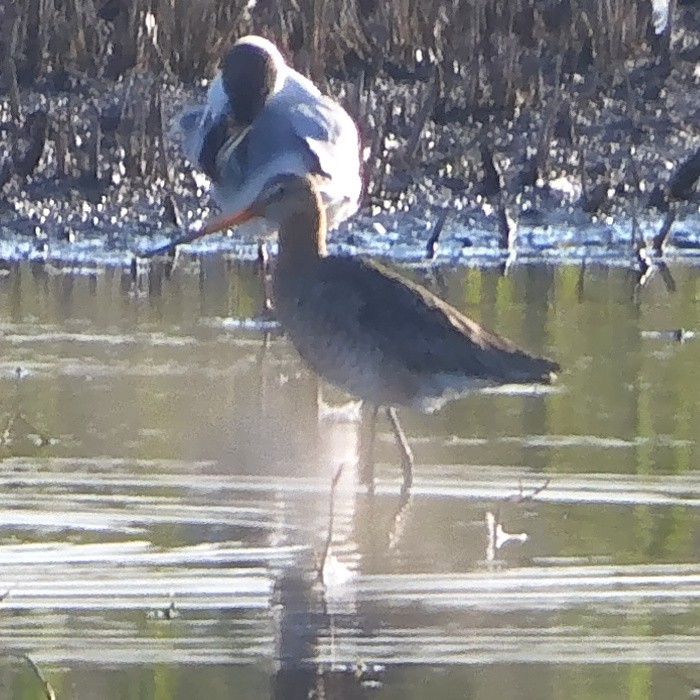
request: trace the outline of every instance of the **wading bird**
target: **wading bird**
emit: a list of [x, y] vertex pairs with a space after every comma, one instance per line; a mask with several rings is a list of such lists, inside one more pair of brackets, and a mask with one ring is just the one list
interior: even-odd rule
[[214, 197], [223, 212], [208, 223], [208, 230], [221, 230], [229, 227], [229, 215], [252, 203], [261, 193], [266, 183], [276, 174], [319, 175], [318, 188], [326, 208], [329, 227], [333, 228], [357, 210], [362, 189], [359, 140], [357, 128], [351, 117], [337, 102], [322, 94], [313, 83], [288, 65], [275, 45], [262, 37], [251, 35], [239, 39], [222, 59], [219, 72], [211, 84], [206, 105], [186, 108], [179, 117], [178, 125], [183, 137], [183, 149], [188, 159], [211, 179]]
[[413, 455], [397, 418], [395, 406], [409, 406], [428, 413], [438, 409], [446, 402], [476, 390], [498, 385], [549, 383], [560, 366], [550, 359], [531, 355], [506, 338], [486, 330], [423, 287], [374, 262], [362, 258], [326, 255], [327, 224], [322, 198], [314, 177], [284, 174], [269, 179], [256, 200], [228, 218], [229, 225], [237, 225], [254, 218], [264, 218], [278, 229], [279, 253], [273, 276], [273, 294], [277, 318], [298, 352], [313, 371], [363, 401], [363, 419], [371, 421], [371, 436], [364, 469], [371, 469], [371, 448], [378, 409], [384, 407], [400, 450], [404, 476], [404, 487], [412, 481]]

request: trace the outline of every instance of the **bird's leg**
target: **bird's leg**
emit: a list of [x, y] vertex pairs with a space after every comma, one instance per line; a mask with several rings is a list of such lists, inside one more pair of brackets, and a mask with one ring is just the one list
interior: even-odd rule
[[359, 447], [358, 445], [359, 458], [360, 476], [361, 482], [367, 485], [372, 489], [374, 485], [374, 451], [376, 431], [376, 420], [378, 412], [378, 406], [371, 404], [364, 400], [361, 405], [360, 420]]
[[386, 414], [392, 428], [401, 456], [401, 463], [403, 474], [403, 480], [402, 491], [408, 491], [412, 485], [413, 477], [413, 470], [414, 458], [410, 446], [400, 423], [394, 407], [390, 406], [386, 408]]
[[269, 286], [269, 253], [265, 241], [259, 238], [258, 243], [258, 264], [262, 282], [263, 304], [263, 314], [269, 314], [272, 310], [271, 296]]

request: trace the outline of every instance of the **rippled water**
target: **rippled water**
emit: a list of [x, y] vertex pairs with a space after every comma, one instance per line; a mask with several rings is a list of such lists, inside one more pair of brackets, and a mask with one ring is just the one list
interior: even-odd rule
[[[428, 418], [405, 410], [401, 415], [417, 459], [410, 503], [402, 508], [400, 467], [388, 426], [382, 425], [375, 495], [359, 483], [356, 467], [357, 405], [308, 374], [273, 323], [258, 324], [259, 282], [250, 266], [219, 258], [187, 259], [168, 277], [157, 267], [135, 280], [115, 268], [87, 274], [28, 264], [8, 268], [0, 279], [0, 595], [0, 643], [5, 652], [0, 674], [0, 698], [40, 698], [43, 685], [23, 655], [28, 653], [61, 700], [136, 698], [181, 699], [349, 697], [482, 698], [691, 698], [700, 686], [699, 435], [698, 341], [676, 342], [672, 330], [696, 331], [700, 276], [694, 267], [672, 269], [678, 292], [670, 294], [659, 278], [641, 290], [623, 269], [519, 266], [503, 277], [495, 270], [464, 269], [410, 270], [468, 314], [538, 352], [552, 354], [565, 368], [556, 390], [537, 394], [494, 392], [465, 399]], [[324, 591], [315, 578], [328, 535], [331, 481], [340, 466]]]

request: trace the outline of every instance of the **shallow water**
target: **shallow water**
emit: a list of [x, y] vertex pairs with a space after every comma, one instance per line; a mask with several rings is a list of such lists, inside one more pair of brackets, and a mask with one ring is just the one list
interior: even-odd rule
[[[0, 697], [42, 697], [41, 682], [22, 655], [29, 654], [61, 700], [101, 698], [307, 698], [310, 691], [341, 697], [490, 698], [690, 698], [700, 684], [699, 429], [697, 391], [698, 341], [677, 342], [665, 331], [696, 331], [700, 276], [696, 268], [673, 268], [677, 292], [671, 295], [658, 277], [639, 291], [634, 276], [623, 269], [517, 266], [502, 278], [496, 269], [410, 270], [474, 318], [534, 350], [555, 356], [565, 369], [555, 390], [533, 394], [498, 392], [469, 397], [430, 417], [404, 411], [401, 416], [417, 458], [410, 503], [399, 512], [400, 469], [388, 426], [382, 425], [374, 498], [356, 476], [357, 406], [307, 373], [274, 325], [256, 323], [260, 282], [249, 265], [211, 257], [183, 260], [169, 278], [161, 268], [144, 269], [136, 282], [116, 268], [83, 275], [29, 263], [9, 268], [0, 279], [1, 502], [0, 513], [0, 643], [6, 654], [0, 669]], [[313, 578], [328, 534], [331, 479], [341, 465], [324, 594]], [[521, 538], [502, 543], [488, 536], [488, 521]]]

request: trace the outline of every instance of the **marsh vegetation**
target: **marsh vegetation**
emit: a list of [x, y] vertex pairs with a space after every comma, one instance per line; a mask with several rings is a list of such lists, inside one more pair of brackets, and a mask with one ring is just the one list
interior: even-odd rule
[[[52, 241], [70, 241], [96, 234], [120, 246], [129, 235], [182, 224], [207, 212], [205, 189], [187, 168], [169, 134], [170, 118], [186, 101], [203, 99], [204, 79], [211, 77], [230, 42], [245, 33], [257, 31], [276, 42], [291, 62], [341, 100], [358, 121], [365, 149], [366, 215], [376, 216], [383, 230], [398, 230], [402, 243], [416, 239], [422, 249], [428, 237], [423, 222], [451, 213], [443, 238], [469, 243], [463, 228], [488, 230], [501, 245], [508, 246], [510, 218], [531, 226], [627, 222], [663, 214], [672, 198], [674, 173], [700, 149], [692, 97], [699, 85], [700, 22], [692, 2], [678, 2], [665, 30], [658, 35], [650, 3], [632, 0], [545, 2], [395, 0], [218, 1], [212, 0], [22, 0], [0, 4], [0, 59], [0, 187], [9, 206], [0, 211], [0, 234], [21, 234], [42, 253]], [[694, 177], [685, 178], [678, 189], [686, 200], [695, 196]], [[365, 230], [373, 224], [360, 215], [353, 229]], [[660, 228], [660, 221], [651, 221], [650, 236]]]

